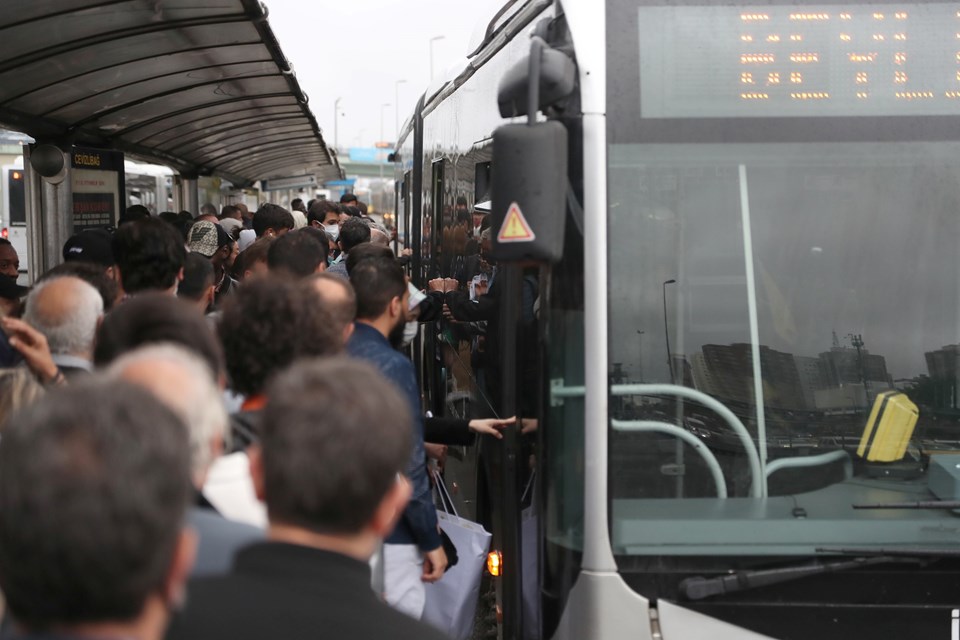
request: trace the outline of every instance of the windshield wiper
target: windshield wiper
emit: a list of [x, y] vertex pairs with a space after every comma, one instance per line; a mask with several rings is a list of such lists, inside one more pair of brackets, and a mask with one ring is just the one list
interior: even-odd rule
[[[709, 578], [697, 576], [684, 579], [679, 586], [682, 596], [689, 600], [699, 600], [717, 595], [728, 594], [791, 581], [815, 575], [836, 572], [879, 564], [911, 562], [922, 563], [926, 560], [914, 557], [898, 557], [894, 554], [872, 555], [872, 551], [867, 551], [863, 557], [829, 562], [816, 561], [801, 565], [774, 569], [741, 571], [726, 575]], [[827, 552], [817, 548], [818, 552]]]
[[815, 548], [816, 553], [848, 555], [867, 557], [879, 556], [914, 559], [919, 562], [922, 560], [960, 557], [960, 549], [946, 548], [930, 548], [908, 547], [889, 548], [853, 547], [851, 548]]
[[899, 502], [885, 503], [864, 503], [851, 505], [855, 509], [938, 509], [953, 510], [960, 509], [960, 501], [947, 501], [935, 500], [933, 501]]

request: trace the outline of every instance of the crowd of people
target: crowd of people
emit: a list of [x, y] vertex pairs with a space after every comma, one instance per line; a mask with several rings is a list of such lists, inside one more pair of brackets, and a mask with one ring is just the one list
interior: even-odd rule
[[[292, 202], [290, 210], [277, 205], [204, 207], [199, 216], [129, 207], [115, 229], [84, 230], [65, 242], [62, 264], [37, 278], [31, 288], [17, 284], [20, 258], [11, 244], [0, 239], [0, 587], [5, 603], [4, 630], [23, 638], [237, 639], [278, 637], [439, 638], [443, 635], [419, 621], [426, 601], [424, 584], [441, 579], [449, 563], [434, 504], [427, 458], [447, 444], [470, 444], [477, 436], [498, 438], [515, 420], [459, 420], [425, 417], [414, 364], [403, 350], [438, 297], [413, 288], [383, 226], [366, 215], [365, 206], [349, 193], [342, 201]], [[370, 562], [375, 555], [383, 565], [383, 589], [373, 590]]]

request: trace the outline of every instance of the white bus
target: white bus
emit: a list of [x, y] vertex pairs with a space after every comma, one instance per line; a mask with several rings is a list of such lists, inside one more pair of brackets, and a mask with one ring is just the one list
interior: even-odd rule
[[[521, 414], [537, 434], [483, 443], [448, 464], [463, 510], [492, 527], [503, 570], [489, 581], [499, 638], [616, 639], [756, 638], [945, 638], [958, 636], [960, 451], [960, 2], [767, 2], [754, 4], [640, 0], [522, 0], [505, 4], [451, 78], [431, 86], [408, 121], [395, 152], [399, 234], [413, 248], [411, 279], [423, 289], [434, 278], [457, 278], [461, 303], [478, 273], [487, 273], [491, 298], [424, 328], [416, 349], [427, 407], [436, 414], [479, 416]], [[537, 120], [564, 129], [555, 147], [514, 145], [515, 159], [499, 153], [502, 127], [528, 111], [522, 92], [532, 83], [540, 88]], [[524, 185], [559, 167], [564, 178], [540, 196], [560, 203], [552, 217], [508, 214], [508, 204], [536, 202]], [[534, 245], [563, 231], [559, 261], [492, 261], [513, 240]], [[484, 221], [473, 205], [492, 198], [492, 253], [480, 239]], [[529, 64], [533, 42], [546, 45], [540, 73]], [[534, 498], [520, 499], [535, 460]]]

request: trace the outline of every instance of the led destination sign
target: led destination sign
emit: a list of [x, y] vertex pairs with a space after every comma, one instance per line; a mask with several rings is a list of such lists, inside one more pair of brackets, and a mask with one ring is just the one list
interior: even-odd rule
[[726, 6], [643, 7], [639, 9], [639, 37], [641, 114], [644, 118], [945, 115], [960, 114], [960, 3], [943, 4], [783, 6], [746, 7]]

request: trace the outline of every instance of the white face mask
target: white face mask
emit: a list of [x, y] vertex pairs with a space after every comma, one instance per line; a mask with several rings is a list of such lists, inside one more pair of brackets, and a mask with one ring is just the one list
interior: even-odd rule
[[338, 239], [339, 235], [339, 226], [336, 224], [329, 225], [324, 225], [323, 228], [329, 239], [333, 240], [335, 243]]
[[411, 321], [406, 323], [404, 328], [402, 346], [407, 347], [415, 339], [419, 332], [419, 323], [416, 321]]

